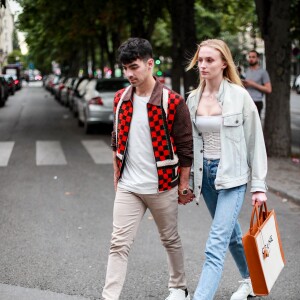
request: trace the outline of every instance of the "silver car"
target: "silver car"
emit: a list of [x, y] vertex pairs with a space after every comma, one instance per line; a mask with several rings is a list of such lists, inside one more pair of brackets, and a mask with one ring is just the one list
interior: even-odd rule
[[86, 133], [89, 133], [93, 125], [101, 123], [112, 124], [113, 122], [113, 101], [115, 93], [119, 90], [128, 86], [129, 84], [128, 80], [123, 78], [112, 78], [108, 79], [92, 79], [87, 85], [83, 97], [79, 99], [78, 104], [78, 115], [79, 123], [84, 126]]

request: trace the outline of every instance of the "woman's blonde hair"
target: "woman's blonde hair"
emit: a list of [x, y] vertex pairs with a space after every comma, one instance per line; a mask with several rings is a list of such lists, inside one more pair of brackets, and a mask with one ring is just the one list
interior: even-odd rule
[[[186, 69], [187, 71], [192, 69], [196, 64], [197, 66], [199, 53], [201, 47], [206, 46], [213, 48], [219, 51], [221, 55], [222, 60], [226, 63], [226, 67], [223, 71], [223, 78], [228, 80], [229, 81], [238, 85], [243, 86], [242, 82], [238, 74], [237, 69], [234, 63], [231, 52], [227, 45], [224, 41], [217, 39], [207, 39], [209, 40], [202, 41], [198, 46], [197, 50]], [[205, 83], [205, 80], [202, 80], [200, 76], [200, 82], [199, 87], [204, 87]]]

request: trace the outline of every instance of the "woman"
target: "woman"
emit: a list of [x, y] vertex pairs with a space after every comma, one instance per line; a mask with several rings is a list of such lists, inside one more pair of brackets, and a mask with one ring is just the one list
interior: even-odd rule
[[243, 87], [228, 47], [222, 40], [212, 39], [201, 42], [187, 69], [192, 69], [197, 63], [200, 75], [200, 86], [190, 94], [187, 101], [193, 126], [194, 152], [193, 170], [191, 174], [190, 188], [194, 191], [197, 202], [202, 194], [213, 220], [206, 246], [204, 264], [198, 285], [193, 300], [208, 300], [213, 299], [220, 281], [225, 257], [228, 246], [242, 277], [242, 281], [238, 290], [232, 295], [231, 300], [246, 300], [248, 295], [254, 295], [242, 243], [242, 234], [238, 220], [238, 216], [244, 200], [247, 182], [250, 181], [252, 197], [252, 206], [256, 202], [260, 205], [267, 200], [265, 179], [267, 171], [267, 159], [260, 119], [255, 105], [248, 93]]

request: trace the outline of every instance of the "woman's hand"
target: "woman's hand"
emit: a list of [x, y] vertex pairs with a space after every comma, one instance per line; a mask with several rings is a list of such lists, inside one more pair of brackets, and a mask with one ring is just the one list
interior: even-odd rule
[[260, 207], [266, 200], [267, 202], [267, 198], [266, 193], [262, 192], [254, 192], [252, 195], [252, 205], [254, 206], [256, 202]]

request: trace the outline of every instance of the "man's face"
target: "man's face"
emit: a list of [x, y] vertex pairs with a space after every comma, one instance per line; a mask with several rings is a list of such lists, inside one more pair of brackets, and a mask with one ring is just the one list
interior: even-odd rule
[[250, 66], [254, 66], [258, 64], [259, 60], [257, 54], [254, 52], [250, 52], [248, 56], [248, 61]]
[[136, 60], [132, 62], [127, 64], [123, 64], [123, 71], [124, 75], [129, 81], [132, 86], [137, 87], [144, 83], [147, 79], [152, 76], [152, 72], [154, 63], [154, 59], [150, 58], [146, 60], [136, 59]]

